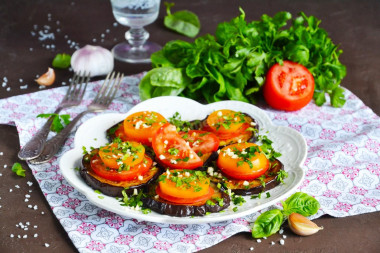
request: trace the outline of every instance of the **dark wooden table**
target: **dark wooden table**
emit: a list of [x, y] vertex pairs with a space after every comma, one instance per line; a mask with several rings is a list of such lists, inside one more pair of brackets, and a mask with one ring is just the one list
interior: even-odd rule
[[[45, 73], [55, 54], [65, 52], [71, 54], [74, 50], [73, 45], [97, 44], [110, 49], [117, 42], [122, 41], [127, 28], [120, 26], [114, 26], [115, 21], [112, 15], [109, 1], [101, 0], [83, 0], [79, 1], [67, 0], [54, 1], [44, 0], [2, 0], [0, 4], [0, 77], [8, 79], [6, 87], [0, 86], [0, 99], [16, 95], [34, 92], [40, 90], [34, 80], [37, 74]], [[323, 21], [321, 26], [326, 29], [333, 40], [344, 52], [340, 59], [347, 67], [347, 75], [342, 85], [353, 92], [378, 114], [380, 114], [380, 16], [380, 0], [349, 0], [345, 1], [329, 0], [310, 1], [300, 0], [238, 0], [193, 0], [191, 1], [171, 1], [176, 3], [175, 10], [188, 9], [198, 14], [202, 25], [201, 34], [211, 33], [215, 31], [217, 23], [229, 20], [239, 14], [238, 7], [242, 7], [246, 13], [247, 20], [259, 19], [263, 13], [271, 15], [279, 11], [289, 11], [293, 14], [303, 11], [308, 15], [314, 15]], [[27, 164], [16, 157], [20, 146], [16, 127], [0, 124], [0, 207], [0, 252], [76, 252], [75, 248], [52, 212], [30, 171], [26, 173], [26, 178], [19, 178], [9, 170], [13, 163], [19, 162], [27, 169]], [[351, 217], [343, 218], [322, 217], [316, 220], [318, 224], [324, 226], [324, 230], [311, 237], [303, 237], [295, 236], [286, 228], [287, 237], [284, 247], [278, 244], [271, 246], [270, 241], [278, 241], [281, 236], [275, 235], [259, 244], [247, 233], [240, 233], [202, 252], [249, 252], [252, 246], [256, 252], [380, 252], [380, 212]], [[163, 27], [164, 8], [162, 3], [159, 19], [147, 28], [150, 33], [150, 40], [163, 44], [174, 39], [191, 40], [169, 31]], [[151, 69], [150, 64], [131, 64], [116, 62], [115, 69], [128, 75]], [[11, 238], [10, 234], [19, 234], [20, 230], [15, 225], [20, 222], [29, 222], [33, 226], [39, 226], [25, 239]], [[68, 81], [72, 74], [67, 71], [57, 71], [57, 80], [53, 87], [57, 87]], [[47, 33], [54, 32], [55, 40], [40, 41], [36, 34], [41, 30]], [[26, 207], [24, 194], [30, 194], [32, 205], [38, 205], [38, 212]], [[10, 189], [15, 189], [16, 184], [21, 188], [10, 193]], [[38, 238], [31, 238], [34, 233], [38, 233]], [[49, 248], [44, 247], [44, 243], [51, 244]], [[27, 181], [34, 182], [30, 188]]]

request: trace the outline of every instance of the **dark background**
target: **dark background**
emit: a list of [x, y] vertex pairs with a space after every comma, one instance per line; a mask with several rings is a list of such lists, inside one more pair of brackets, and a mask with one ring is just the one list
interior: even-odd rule
[[[73, 53], [75, 49], [71, 45], [82, 47], [87, 44], [99, 45], [109, 49], [115, 44], [123, 40], [127, 28], [120, 25], [115, 26], [109, 1], [103, 0], [58, 1], [46, 0], [1, 0], [0, 5], [0, 98], [38, 91], [40, 87], [34, 82], [35, 76], [45, 73], [56, 53]], [[266, 0], [193, 0], [191, 1], [169, 1], [177, 3], [172, 11], [184, 9], [191, 10], [199, 16], [202, 27], [200, 35], [214, 32], [218, 23], [229, 20], [239, 14], [239, 5], [245, 10], [247, 21], [256, 20], [263, 14], [272, 15], [279, 11], [288, 11], [295, 15], [302, 10], [308, 15], [313, 15], [322, 20], [321, 27], [325, 28], [332, 39], [344, 52], [341, 56], [341, 62], [347, 66], [347, 75], [341, 84], [365, 102], [375, 113], [380, 114], [380, 67], [380, 1], [376, 0], [369, 1], [349, 0], [344, 1]], [[19, 178], [9, 170], [13, 163], [19, 162], [27, 169], [27, 163], [18, 160], [19, 141], [15, 126], [0, 125], [0, 168], [0, 227], [0, 252], [75, 252], [75, 248], [50, 209], [34, 178], [28, 170], [26, 178]], [[202, 252], [250, 252], [249, 248], [254, 246], [254, 252], [380, 252], [380, 243], [378, 238], [380, 230], [380, 216], [377, 212], [345, 218], [333, 218], [326, 216], [314, 221], [326, 229], [310, 237], [295, 236], [288, 229], [284, 230], [287, 236], [284, 246], [279, 245], [280, 234], [258, 243], [247, 233], [238, 234]], [[163, 25], [163, 18], [166, 12], [161, 2], [160, 16], [155, 23], [146, 27], [150, 34], [150, 39], [163, 45], [172, 39], [193, 40], [167, 30]], [[115, 61], [115, 69], [126, 74], [134, 74], [151, 69], [150, 64], [128, 64]], [[56, 81], [52, 88], [64, 85], [72, 75], [68, 70], [58, 70]], [[27, 239], [10, 238], [9, 234], [27, 234], [15, 224], [31, 222]], [[55, 40], [38, 41], [38, 33], [41, 29], [55, 34]], [[30, 204], [24, 202], [25, 194], [31, 194]], [[28, 209], [27, 204], [38, 205], [38, 210]], [[5, 87], [1, 85], [5, 76], [7, 80]], [[276, 245], [271, 246], [269, 241], [275, 241]], [[38, 238], [33, 238], [33, 233], [38, 233]], [[50, 247], [46, 248], [43, 243], [49, 243]], [[30, 188], [27, 181], [34, 182]], [[38, 225], [38, 229], [32, 229], [33, 225]], [[15, 185], [21, 188], [16, 190]]]

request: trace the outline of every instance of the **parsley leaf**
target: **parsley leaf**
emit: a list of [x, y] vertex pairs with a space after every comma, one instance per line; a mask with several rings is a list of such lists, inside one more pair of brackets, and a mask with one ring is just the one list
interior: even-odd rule
[[25, 170], [23, 169], [21, 164], [19, 163], [14, 163], [12, 167], [12, 171], [15, 172], [18, 176], [25, 177]]
[[54, 132], [58, 133], [63, 130], [64, 127], [70, 123], [70, 115], [66, 114], [58, 115], [60, 114], [51, 113], [49, 114], [41, 114], [37, 115], [37, 118], [48, 118], [52, 117], [52, 123], [51, 128], [50, 130]]

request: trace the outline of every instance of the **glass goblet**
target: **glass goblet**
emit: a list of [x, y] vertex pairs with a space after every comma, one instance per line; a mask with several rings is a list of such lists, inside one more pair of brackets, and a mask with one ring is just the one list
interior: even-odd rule
[[159, 12], [160, 0], [111, 0], [113, 14], [118, 23], [131, 28], [125, 33], [125, 37], [128, 42], [123, 42], [118, 44], [113, 47], [112, 52], [115, 58], [122, 61], [133, 63], [147, 63], [151, 62], [150, 58], [151, 54], [161, 49], [162, 47], [156, 43], [148, 41], [149, 34], [143, 27], [152, 23], [157, 19]]

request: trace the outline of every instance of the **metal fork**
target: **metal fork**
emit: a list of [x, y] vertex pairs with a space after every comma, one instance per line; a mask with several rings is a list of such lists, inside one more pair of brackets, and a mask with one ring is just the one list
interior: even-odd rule
[[62, 131], [46, 142], [46, 144], [41, 155], [34, 159], [29, 161], [30, 163], [35, 164], [40, 164], [49, 161], [59, 150], [63, 145], [66, 139], [77, 122], [86, 114], [92, 112], [99, 112], [107, 109], [111, 103], [116, 94], [116, 93], [124, 76], [125, 75], [118, 73], [115, 78], [115, 72], [108, 74], [101, 88], [91, 104], [87, 108], [87, 109], [76, 116]]
[[[62, 109], [70, 107], [79, 105], [82, 100], [88, 83], [90, 79], [90, 73], [83, 72], [85, 73], [77, 72], [79, 73], [75, 73], [71, 81], [65, 96], [54, 112], [54, 114], [58, 114]], [[53, 121], [54, 116], [51, 116], [38, 132], [26, 143], [18, 153], [18, 157], [23, 160], [29, 160], [35, 158], [39, 156], [43, 150], [48, 134], [49, 134], [51, 125]]]

